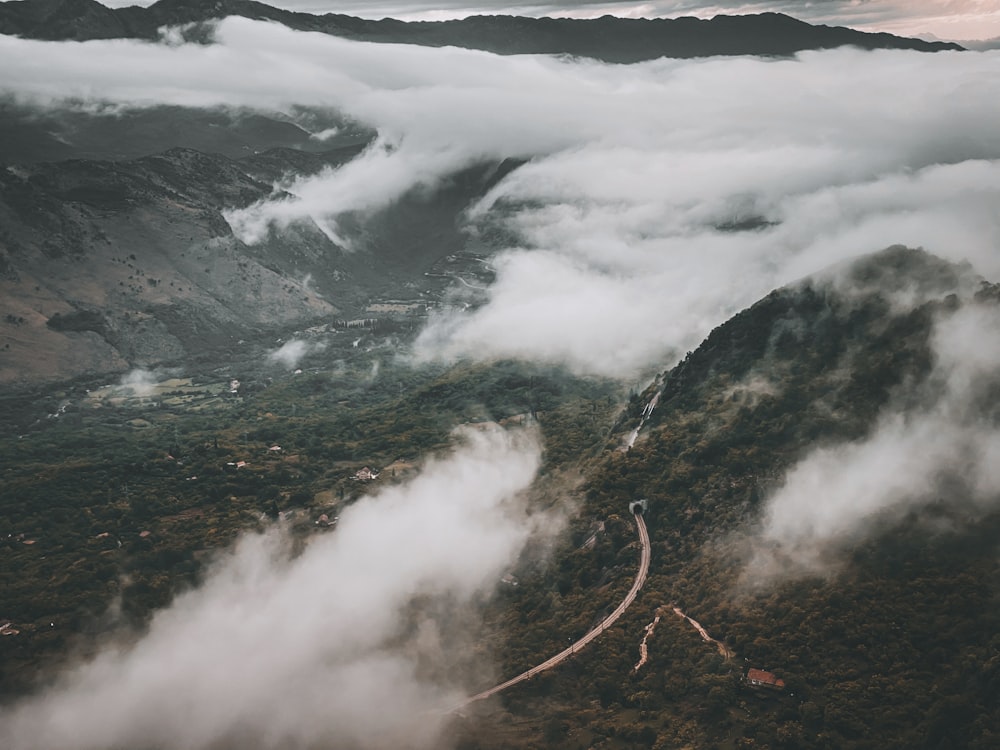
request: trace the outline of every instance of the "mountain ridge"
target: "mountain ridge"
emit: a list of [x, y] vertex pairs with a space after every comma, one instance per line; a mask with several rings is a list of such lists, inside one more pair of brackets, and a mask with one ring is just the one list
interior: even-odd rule
[[[676, 747], [678, 737], [698, 737], [691, 747], [933, 748], [950, 746], [990, 747], [1000, 683], [995, 599], [996, 535], [1000, 522], [997, 495], [973, 503], [962, 464], [949, 466], [899, 508], [872, 512], [851, 534], [826, 536], [823, 524], [808, 550], [823, 566], [804, 569], [778, 538], [764, 533], [776, 496], [814, 452], [862, 446], [883, 428], [887, 411], [916, 418], [935, 396], [935, 329], [943, 320], [971, 313], [997, 314], [997, 289], [963, 265], [951, 263], [918, 249], [893, 246], [777, 289], [717, 327], [686, 359], [669, 369], [628, 408], [633, 418], [660, 396], [633, 449], [614, 450], [628, 424], [619, 424], [599, 464], [587, 475], [587, 512], [559, 569], [540, 576], [519, 575], [518, 595], [529, 601], [533, 592], [559, 591], [561, 608], [525, 626], [511, 625], [513, 644], [561, 636], [557, 625], [587, 599], [573, 588], [590, 584], [628, 552], [626, 535], [585, 552], [591, 520], [626, 516], [626, 498], [648, 498], [646, 517], [654, 552], [649, 578], [635, 606], [604, 639], [601, 654], [584, 653], [556, 678], [528, 685], [507, 698], [512, 711], [540, 732], [553, 714], [562, 719], [551, 746], [570, 748], [583, 733], [629, 741], [631, 746]], [[998, 378], [992, 371], [972, 401], [975, 424], [996, 427]], [[785, 691], [755, 691], [742, 678], [749, 666], [772, 671], [785, 682]], [[463, 739], [491, 738], [508, 718], [485, 714], [461, 729]], [[632, 709], [630, 718], [612, 727], [601, 712], [557, 712], [560, 706], [598, 704], [609, 713]], [[695, 617], [735, 658], [700, 640], [673, 607]], [[632, 668], [651, 619], [663, 614], [641, 671]], [[826, 505], [839, 499], [824, 486], [799, 498], [800, 507]], [[923, 292], [909, 307], [894, 297], [903, 289]], [[774, 569], [753, 567], [757, 560], [774, 554]], [[874, 471], [858, 460], [848, 469], [855, 474]], [[501, 741], [480, 740], [473, 748], [500, 748]], [[858, 494], [871, 495], [876, 487], [862, 482]]]
[[867, 33], [843, 27], [812, 25], [779, 12], [733, 16], [719, 15], [709, 20], [687, 17], [672, 19], [630, 19], [607, 16], [595, 19], [539, 18], [498, 15], [477, 15], [458, 20], [407, 22], [389, 18], [371, 20], [340, 14], [316, 15], [283, 10], [250, 0], [218, 0], [207, 5], [186, 0], [162, 0], [146, 8], [136, 6], [111, 9], [94, 0], [11, 0], [0, 4], [0, 33], [47, 40], [82, 40], [119, 38], [158, 39], [160, 27], [200, 24], [227, 16], [274, 21], [296, 30], [318, 32], [361, 41], [410, 44], [435, 47], [454, 46], [503, 54], [560, 54], [626, 64], [664, 57], [685, 58], [724, 55], [788, 56], [809, 49], [824, 49], [850, 45], [867, 49], [890, 48], [924, 51], [963, 50], [958, 44], [900, 37], [886, 33]]

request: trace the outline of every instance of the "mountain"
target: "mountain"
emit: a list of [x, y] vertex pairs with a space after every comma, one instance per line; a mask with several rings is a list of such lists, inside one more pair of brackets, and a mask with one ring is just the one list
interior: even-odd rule
[[[148, 8], [134, 7], [110, 9], [93, 0], [14, 0], [0, 4], [0, 33], [40, 39], [73, 40], [124, 38], [158, 39], [158, 28], [204, 22], [228, 16], [275, 21], [296, 30], [319, 32], [361, 41], [461, 47], [503, 54], [559, 54], [587, 57], [614, 63], [631, 63], [663, 57], [685, 58], [718, 55], [762, 55], [785, 56], [809, 49], [825, 49], [848, 45], [869, 49], [881, 48], [932, 51], [963, 49], [957, 44], [910, 39], [883, 33], [867, 33], [841, 27], [815, 26], [778, 13], [716, 17], [712, 19], [626, 19], [609, 16], [591, 20], [505, 16], [472, 16], [466, 19], [437, 22], [404, 22], [392, 19], [371, 20], [336, 14], [316, 15], [286, 11], [248, 0], [218, 0], [210, 4], [185, 0], [161, 0]], [[199, 32], [188, 31], [196, 39]]]
[[454, 278], [436, 267], [466, 247], [458, 220], [463, 209], [516, 165], [492, 165], [466, 170], [432, 191], [415, 190], [379, 212], [342, 218], [352, 241], [351, 252], [335, 244], [315, 226], [292, 228], [251, 247], [236, 239], [222, 214], [223, 209], [248, 205], [272, 194], [273, 186], [289, 173], [306, 175], [349, 161], [364, 147], [363, 143], [319, 153], [287, 148], [272, 149], [238, 159], [177, 147], [152, 156], [112, 161], [78, 159], [12, 165], [0, 170], [0, 326], [0, 383], [27, 385], [195, 359], [209, 351], [234, 351], [242, 340], [252, 341], [316, 323], [363, 317], [366, 306], [381, 299], [411, 299], [418, 281], [427, 303]]
[[[649, 579], [634, 605], [594, 650], [504, 696], [503, 709], [474, 710], [455, 724], [456, 743], [479, 748], [522, 746], [543, 735], [547, 746], [896, 748], [991, 747], [1000, 718], [1000, 610], [996, 607], [1000, 492], [977, 489], [968, 458], [980, 436], [954, 461], [920, 475], [921, 467], [935, 462], [927, 442], [908, 443], [928, 414], [945, 418], [933, 435], [943, 443], [955, 439], [953, 418], [977, 435], [1000, 424], [1000, 381], [995, 370], [984, 372], [965, 407], [940, 409], [943, 341], [936, 327], [962, 316], [996, 321], [1000, 288], [919, 250], [894, 247], [775, 291], [722, 325], [632, 403], [633, 420], [656, 395], [656, 406], [632, 450], [615, 449], [634, 422], [621, 421], [602, 457], [587, 473], [585, 506], [551, 567], [519, 569], [513, 611], [532, 611], [531, 619], [505, 618], [509, 675], [529, 666], [534, 653], [556, 653], [570, 636], [599, 620], [623, 593], [638, 558], [625, 500], [646, 497], [653, 552]], [[886, 485], [910, 488], [902, 507], [872, 509], [840, 537], [834, 512], [812, 512], [818, 523], [806, 546], [795, 548], [771, 533], [775, 497], [793, 482], [797, 468], [854, 455], [859, 459], [824, 477], [800, 503], [807, 508], [835, 502], [862, 508], [880, 491], [874, 477], [884, 465], [907, 467], [885, 472]], [[742, 679], [750, 667], [771, 671], [785, 683], [782, 690], [753, 689]], [[674, 608], [695, 620], [724, 647], [706, 641]], [[842, 480], [853, 490], [842, 498], [826, 486]], [[648, 647], [648, 660], [638, 669], [641, 641]], [[904, 456], [894, 458], [892, 436]]]

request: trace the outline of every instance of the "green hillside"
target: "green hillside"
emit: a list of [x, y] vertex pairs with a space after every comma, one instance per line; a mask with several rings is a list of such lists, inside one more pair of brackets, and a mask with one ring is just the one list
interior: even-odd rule
[[[776, 291], [721, 326], [631, 407], [635, 414], [658, 388], [661, 400], [635, 446], [627, 454], [610, 449], [588, 475], [585, 512], [554, 565], [522, 579], [518, 607], [528, 608], [532, 585], [536, 603], [528, 623], [507, 619], [508, 673], [517, 673], [532, 642], [552, 651], [582, 624], [577, 612], [613, 603], [626, 587], [638, 555], [625, 504], [629, 498], [648, 497], [653, 556], [649, 580], [632, 609], [601, 641], [570, 664], [500, 698], [508, 713], [477, 707], [456, 729], [464, 747], [757, 747], [900, 748], [993, 747], [1000, 724], [1000, 611], [996, 607], [1000, 516], [993, 505], [977, 506], [954, 477], [934, 489], [944, 494], [894, 520], [868, 518], [868, 533], [839, 542], [823, 570], [797, 571], [790, 559], [782, 576], [758, 580], [752, 561], [770, 543], [758, 534], [765, 505], [793, 464], [816, 447], [866, 439], [885, 410], [920, 411], [933, 375], [932, 333], [935, 321], [963, 309], [997, 310], [997, 289], [923, 252], [894, 248], [827, 275]], [[751, 689], [742, 679], [748, 668], [768, 669], [786, 682], [785, 690]], [[596, 518], [611, 518], [605, 537], [590, 551], [581, 547], [586, 525]], [[727, 659], [672, 610], [676, 606], [698, 622], [733, 654]], [[984, 421], [997, 425], [997, 373], [993, 373], [992, 397], [976, 405]], [[635, 673], [644, 627], [661, 615], [649, 644], [649, 660]], [[900, 294], [915, 304], [900, 308]]]

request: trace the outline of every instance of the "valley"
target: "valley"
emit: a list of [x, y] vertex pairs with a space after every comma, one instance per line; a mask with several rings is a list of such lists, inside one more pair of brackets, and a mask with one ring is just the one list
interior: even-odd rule
[[[961, 515], [932, 504], [882, 533], [879, 548], [859, 542], [851, 565], [833, 580], [856, 580], [854, 593], [816, 578], [755, 593], [736, 579], [754, 542], [739, 530], [768, 482], [797, 460], [803, 430], [859, 439], [900, 378], [919, 377], [930, 364], [922, 350], [932, 317], [908, 312], [871, 340], [865, 326], [883, 327], [878, 292], [846, 318], [813, 317], [837, 301], [808, 288], [778, 292], [716, 331], [704, 344], [620, 413], [621, 386], [507, 363], [483, 367], [413, 369], [392, 362], [403, 343], [371, 331], [335, 333], [296, 366], [263, 363], [266, 350], [203, 375], [129, 381], [90, 390], [49, 393], [3, 443], [7, 517], [19, 519], [3, 536], [19, 577], [8, 577], [6, 619], [18, 635], [4, 638], [4, 684], [17, 691], [68, 648], [84, 653], [124, 626], [141, 628], [183, 588], [203, 580], [206, 563], [237, 534], [280, 521], [303, 551], [317, 538], [338, 534], [337, 517], [366, 495], [411, 477], [423, 454], [445, 448], [454, 425], [514, 422], [532, 414], [545, 439], [545, 476], [534, 492], [536, 507], [551, 506], [568, 488], [582, 503], [553, 557], [530, 551], [512, 569], [516, 587], [499, 582], [473, 638], [502, 656], [501, 671], [520, 675], [468, 699], [447, 732], [459, 744], [505, 748], [542, 733], [558, 746], [576, 747], [602, 737], [612, 747], [695, 730], [706, 737], [801, 732], [821, 722], [843, 742], [851, 730], [831, 707], [868, 705], [844, 678], [878, 670], [884, 692], [909, 702], [931, 674], [913, 671], [922, 651], [900, 647], [921, 642], [952, 643], [956, 652], [936, 651], [936, 676], [977, 657], [980, 669], [990, 669], [989, 641], [939, 630], [936, 612], [961, 613], [989, 633], [990, 535], [997, 515], [980, 516], [973, 533]], [[883, 347], [888, 337], [909, 343], [864, 360], [885, 369], [857, 371], [837, 395], [821, 377], [825, 360], [857, 346]], [[914, 251], [892, 250], [856, 273], [869, 279], [904, 262], [947, 303], [946, 269]], [[811, 354], [776, 348], [773, 332], [791, 313], [825, 329]], [[750, 667], [774, 670], [788, 687], [783, 692], [755, 697], [739, 680]], [[638, 555], [625, 501], [647, 495], [651, 528]], [[647, 619], [666, 603], [686, 616], [661, 619], [640, 670], [633, 669]], [[802, 388], [816, 388], [827, 405], [852, 395], [833, 411], [789, 410], [780, 399], [813, 399]], [[902, 601], [914, 575], [927, 595], [919, 617]], [[775, 385], [762, 397], [740, 388], [747, 368]], [[632, 419], [649, 423], [628, 451], [617, 449]], [[885, 633], [878, 653], [862, 646], [874, 632]], [[32, 595], [38, 580], [50, 580], [44, 603]], [[934, 532], [944, 518], [966, 531]], [[992, 287], [984, 287], [978, 303], [993, 307]], [[604, 522], [591, 543], [582, 544], [596, 520]], [[113, 621], [102, 614], [113, 599], [120, 610]], [[371, 482], [356, 480], [362, 467], [373, 467]], [[830, 660], [805, 644], [823, 643]], [[602, 710], [560, 708], [590, 702]]]

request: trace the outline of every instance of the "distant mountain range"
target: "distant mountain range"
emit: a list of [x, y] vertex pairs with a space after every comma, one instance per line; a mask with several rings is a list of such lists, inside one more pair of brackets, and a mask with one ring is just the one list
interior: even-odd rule
[[339, 14], [317, 15], [287, 11], [249, 0], [219, 0], [209, 3], [192, 0], [162, 0], [149, 7], [108, 8], [93, 0], [17, 0], [0, 4], [0, 33], [45, 40], [84, 40], [119, 38], [158, 39], [160, 27], [196, 24], [232, 15], [277, 22], [296, 30], [318, 32], [361, 41], [412, 44], [436, 47], [453, 46], [505, 54], [560, 54], [591, 58], [614, 63], [632, 63], [664, 57], [686, 58], [721, 55], [758, 55], [787, 56], [808, 49], [825, 49], [851, 45], [866, 49], [885, 48], [925, 51], [962, 50], [961, 45], [900, 37], [885, 33], [866, 33], [847, 28], [809, 24], [779, 13], [715, 17], [709, 21], [690, 17], [673, 19], [629, 19], [606, 16], [595, 19], [535, 18], [508, 16], [472, 16], [466, 19], [435, 22], [405, 22], [392, 19], [370, 20]]
[[[574, 550], [539, 584], [522, 575], [519, 590], [565, 591], [558, 608], [538, 608], [524, 624], [511, 624], [510, 642], [520, 645], [554, 631], [571, 607], [573, 587], [595, 583], [616, 559], [613, 522], [625, 516], [623, 498], [645, 497], [650, 507], [644, 515], [656, 553], [636, 609], [595, 650], [581, 654], [554, 680], [518, 688], [518, 698], [535, 716], [547, 716], [544, 708], [600, 702], [604, 711], [566, 711], [559, 739], [546, 747], [565, 748], [608, 716], [619, 723], [615, 738], [659, 735], [656, 745], [636, 739], [624, 747], [677, 747], [681, 736], [697, 738], [690, 747], [879, 748], [991, 747], [987, 734], [1000, 718], [1000, 660], [997, 656], [996, 542], [1000, 519], [995, 499], [975, 510], [964, 464], [944, 468], [899, 516], [870, 512], [863, 531], [843, 541], [841, 564], [799, 580], [754, 590], [755, 577], [739, 580], [751, 555], [776, 549], [773, 540], [754, 536], [754, 522], [768, 516], [769, 503], [801, 461], [820, 446], [853, 446], [872, 439], [887, 411], [902, 410], [910, 427], [941, 393], [933, 354], [935, 325], [954, 314], [996, 314], [1000, 288], [980, 280], [970, 268], [898, 246], [840, 265], [836, 284], [827, 271], [776, 290], [724, 323], [628, 407], [633, 419], [658, 395], [657, 404], [633, 449], [607, 452], [587, 478], [588, 520], [607, 517], [606, 530], [588, 550], [586, 525], [579, 523]], [[996, 426], [998, 381], [992, 372], [972, 399], [969, 419]], [[738, 682], [748, 665], [765, 664], [786, 682], [787, 691], [759, 692]], [[880, 496], [871, 478], [878, 470], [859, 461], [848, 465], [859, 506]], [[674, 606], [698, 613], [699, 621], [736, 656], [723, 656], [675, 614]], [[511, 723], [510, 714], [497, 712], [466, 730], [465, 738], [490, 737]], [[818, 483], [815, 496], [800, 498], [801, 504], [848, 510]], [[632, 668], [649, 622], [658, 623], [642, 670]], [[476, 748], [529, 747], [537, 731], [522, 741], [472, 744]], [[912, 307], [893, 302], [904, 288], [923, 301]], [[775, 571], [788, 572], [795, 560], [779, 556]], [[621, 665], [616, 677], [602, 681], [617, 658]], [[732, 738], [753, 738], [753, 744], [730, 743]], [[632, 540], [622, 533], [619, 549]], [[933, 452], [928, 446], [914, 464]]]

